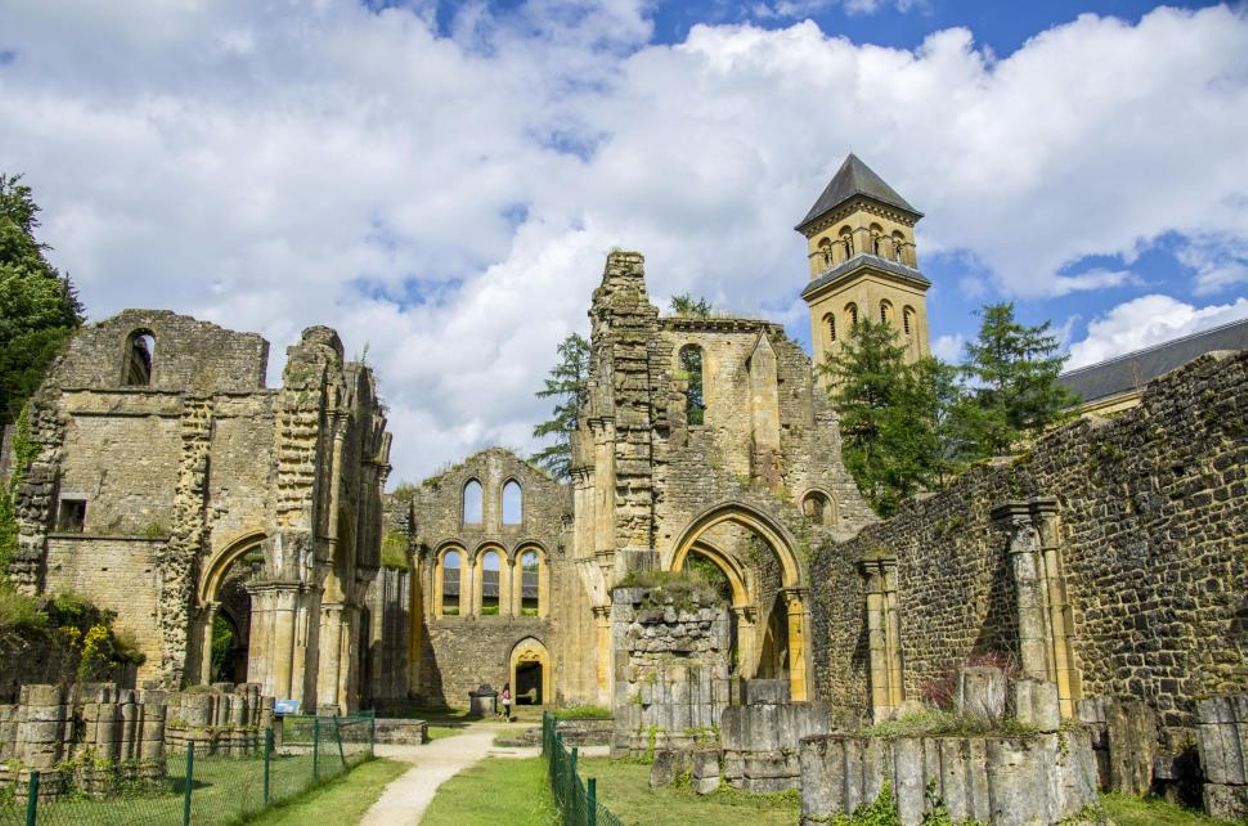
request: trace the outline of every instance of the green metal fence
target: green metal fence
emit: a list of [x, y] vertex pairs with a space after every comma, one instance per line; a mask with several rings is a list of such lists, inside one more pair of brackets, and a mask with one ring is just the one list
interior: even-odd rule
[[549, 784], [564, 826], [623, 826], [622, 822], [604, 805], [597, 800], [595, 779], [582, 780], [577, 770], [578, 750], [575, 746], [569, 750], [565, 745], [556, 727], [556, 719], [549, 713], [543, 713], [542, 742], [543, 756], [547, 762]]
[[47, 797], [48, 784], [38, 772], [30, 773], [29, 780], [0, 790], [0, 826], [47, 824], [51, 826], [105, 826], [156, 825], [210, 826], [226, 824], [299, 794], [319, 783], [336, 777], [373, 755], [374, 725], [373, 717], [287, 716], [283, 720], [281, 743], [275, 743], [272, 731], [265, 730], [264, 746], [257, 754], [240, 757], [205, 754], [190, 741], [185, 752], [167, 756], [167, 776], [156, 782], [108, 785], [107, 797], [92, 796], [82, 789], [63, 786], [60, 795]]

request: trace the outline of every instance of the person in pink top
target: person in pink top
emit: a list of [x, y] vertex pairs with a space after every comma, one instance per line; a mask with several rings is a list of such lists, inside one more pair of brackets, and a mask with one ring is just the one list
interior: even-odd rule
[[504, 720], [510, 720], [511, 692], [509, 683], [505, 683], [501, 691], [500, 696], [503, 710], [502, 713]]

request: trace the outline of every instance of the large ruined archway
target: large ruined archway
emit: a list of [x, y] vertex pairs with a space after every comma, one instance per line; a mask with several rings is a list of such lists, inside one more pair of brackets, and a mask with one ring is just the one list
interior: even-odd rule
[[262, 547], [266, 536], [262, 531], [251, 531], [241, 535], [211, 557], [203, 567], [196, 592], [197, 602], [192, 632], [197, 644], [198, 660], [187, 664], [188, 682], [206, 684], [216, 681], [246, 682], [255, 670], [257, 659], [267, 652], [252, 650], [252, 604], [246, 585], [260, 573], [264, 563]]
[[[680, 534], [667, 555], [666, 569], [676, 571], [683, 569], [690, 554], [696, 554], [713, 562], [726, 576], [731, 587], [737, 653], [740, 673], [746, 676], [788, 677], [792, 700], [800, 701], [808, 698], [807, 682], [809, 652], [805, 643], [806, 630], [809, 625], [806, 576], [794, 549], [794, 542], [786, 529], [775, 520], [756, 508], [741, 502], [727, 502], [709, 508], [694, 518]], [[723, 550], [707, 536], [726, 524], [735, 526], [771, 552], [779, 579], [779, 588], [763, 593], [755, 574], [740, 560]]]

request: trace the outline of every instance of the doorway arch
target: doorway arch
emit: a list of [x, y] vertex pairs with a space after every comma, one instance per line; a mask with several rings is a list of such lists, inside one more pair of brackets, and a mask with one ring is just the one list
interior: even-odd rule
[[260, 653], [251, 651], [253, 618], [252, 603], [247, 584], [264, 566], [263, 545], [267, 535], [262, 531], [255, 530], [242, 533], [211, 557], [203, 569], [197, 590], [196, 635], [199, 645], [199, 662], [188, 664], [197, 670], [199, 684], [208, 684], [219, 677], [230, 682], [246, 682], [258, 671], [252, 657]]
[[548, 705], [551, 700], [553, 688], [553, 671], [548, 650], [542, 642], [532, 637], [526, 637], [514, 646], [510, 657], [509, 672], [513, 698], [516, 705]]

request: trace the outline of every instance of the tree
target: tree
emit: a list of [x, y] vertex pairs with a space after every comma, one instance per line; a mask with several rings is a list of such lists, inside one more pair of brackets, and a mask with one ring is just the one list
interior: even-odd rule
[[552, 419], [535, 426], [533, 434], [539, 438], [554, 436], [554, 442], [533, 455], [530, 459], [559, 479], [569, 478], [572, 454], [572, 436], [578, 428], [580, 409], [587, 399], [590, 356], [590, 344], [577, 333], [570, 333], [557, 347], [559, 362], [552, 368], [543, 388], [535, 394], [540, 398], [555, 398]]
[[39, 208], [34, 201], [29, 187], [20, 183], [21, 177], [0, 174], [0, 423], [13, 423], [24, 403], [37, 388], [46, 370], [72, 332], [83, 323], [83, 311], [69, 278], [60, 274], [43, 256], [49, 248], [34, 238]]
[[[851, 339], [821, 368], [830, 379], [830, 395], [839, 412], [844, 461], [865, 497], [876, 511], [884, 516], [893, 512], [903, 499], [930, 485], [941, 467], [937, 425], [939, 395], [948, 391], [942, 382], [938, 390], [933, 378], [938, 369], [932, 365], [910, 366], [905, 363], [905, 348], [898, 344], [896, 330], [889, 325], [865, 319], [854, 325]], [[939, 375], [945, 377], [949, 372], [941, 368]]]
[[706, 299], [701, 297], [695, 299], [689, 292], [672, 297], [670, 304], [670, 311], [676, 315], [685, 317], [702, 318], [710, 317], [713, 308]]
[[979, 455], [984, 457], [1008, 453], [1019, 439], [1037, 435], [1050, 425], [1069, 415], [1079, 400], [1056, 380], [1067, 357], [1056, 354], [1060, 343], [1050, 332], [1050, 321], [1034, 326], [1021, 325], [1015, 318], [1013, 302], [983, 306], [982, 319], [977, 341], [967, 345], [968, 360], [963, 369], [973, 383], [973, 409], [967, 410], [965, 425]]

